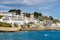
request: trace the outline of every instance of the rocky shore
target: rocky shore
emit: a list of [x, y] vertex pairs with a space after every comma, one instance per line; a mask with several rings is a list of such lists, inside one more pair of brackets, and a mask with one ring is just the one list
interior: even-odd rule
[[23, 28], [19, 29], [18, 27], [9, 28], [11, 27], [0, 27], [0, 32], [15, 32], [26, 31], [32, 31], [43, 30], [60, 30], [60, 27], [50, 28], [39, 27], [35, 28]]

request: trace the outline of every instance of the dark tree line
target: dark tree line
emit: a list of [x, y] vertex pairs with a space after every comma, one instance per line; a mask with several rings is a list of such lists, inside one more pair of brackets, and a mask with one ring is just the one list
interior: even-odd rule
[[40, 16], [42, 16], [42, 14], [37, 12], [34, 12], [34, 17], [37, 18]]
[[[38, 19], [39, 17], [41, 21], [42, 20], [45, 20], [43, 19], [54, 21], [54, 22], [59, 20], [53, 20], [55, 19], [51, 16], [47, 17], [46, 15], [45, 17], [41, 14], [43, 13], [34, 12], [34, 18]], [[20, 15], [21, 11], [20, 9], [12, 9], [7, 12], [16, 12], [16, 14]], [[28, 17], [30, 17], [30, 14], [24, 14]]]
[[20, 9], [12, 9], [7, 12], [16, 12], [16, 14], [20, 15], [21, 11]]

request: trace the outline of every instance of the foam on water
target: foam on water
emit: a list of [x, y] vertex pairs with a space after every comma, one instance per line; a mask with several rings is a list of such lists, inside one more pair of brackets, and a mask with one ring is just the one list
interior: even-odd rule
[[48, 34], [44, 34], [44, 36], [50, 36]]

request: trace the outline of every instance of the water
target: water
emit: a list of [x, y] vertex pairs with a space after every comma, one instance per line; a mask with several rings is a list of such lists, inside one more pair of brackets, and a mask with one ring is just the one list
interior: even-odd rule
[[7, 32], [3, 33], [2, 31], [0, 34], [0, 40], [60, 40], [60, 31], [54, 31], [46, 30], [44, 31], [31, 31], [19, 32], [14, 32], [10, 33], [9, 31], [9, 33]]

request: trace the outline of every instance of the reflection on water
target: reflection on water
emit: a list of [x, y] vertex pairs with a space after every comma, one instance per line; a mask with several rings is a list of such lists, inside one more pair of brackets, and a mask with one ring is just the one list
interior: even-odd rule
[[60, 31], [53, 31], [47, 30], [45, 31], [31, 31], [19, 32], [11, 32], [13, 33], [7, 32], [3, 33], [2, 31], [0, 34], [0, 40], [60, 40]]

